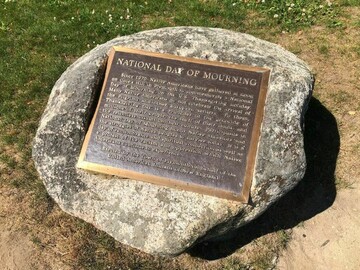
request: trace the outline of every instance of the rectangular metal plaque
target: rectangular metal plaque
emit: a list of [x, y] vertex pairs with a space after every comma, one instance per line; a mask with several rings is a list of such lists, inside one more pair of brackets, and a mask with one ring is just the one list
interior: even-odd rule
[[192, 191], [229, 199], [247, 202], [253, 173], [270, 71], [264, 68], [235, 65], [143, 51], [120, 47], [114, 47], [109, 54], [106, 74], [101, 94], [96, 111], [84, 141], [77, 166], [84, 169]]

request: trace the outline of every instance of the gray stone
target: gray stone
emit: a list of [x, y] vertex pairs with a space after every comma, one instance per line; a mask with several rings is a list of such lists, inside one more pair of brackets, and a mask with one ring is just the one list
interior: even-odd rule
[[[245, 34], [219, 29], [192, 27], [178, 27], [153, 30], [117, 38], [97, 47], [80, 58], [65, 71], [54, 86], [34, 141], [33, 156], [38, 171], [49, 193], [63, 210], [88, 222], [111, 235], [118, 241], [152, 254], [177, 255], [198, 241], [213, 238], [242, 226], [260, 215], [273, 203], [294, 187], [303, 177], [306, 166], [305, 156], [303, 148], [303, 117], [312, 91], [313, 77], [306, 64], [291, 53], [276, 45]], [[271, 75], [254, 177], [251, 190], [251, 204], [244, 204], [214, 197], [154, 185], [129, 179], [92, 174], [75, 168], [79, 153], [91, 115], [104, 72], [104, 63], [106, 55], [112, 45], [119, 45], [163, 53], [271, 68]]]

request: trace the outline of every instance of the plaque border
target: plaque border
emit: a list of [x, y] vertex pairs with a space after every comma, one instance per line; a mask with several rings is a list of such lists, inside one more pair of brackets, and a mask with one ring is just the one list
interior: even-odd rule
[[[262, 67], [256, 67], [230, 63], [221, 62], [185, 57], [163, 53], [159, 53], [119, 46], [113, 46], [108, 53], [105, 76], [95, 112], [85, 136], [76, 167], [82, 169], [105, 174], [114, 175], [124, 178], [128, 178], [150, 183], [184, 190], [231, 200], [248, 203], [250, 195], [250, 190], [254, 174], [258, 146], [260, 139], [261, 126], [265, 109], [265, 104], [267, 95], [268, 85], [270, 77], [270, 69]], [[117, 168], [111, 166], [85, 161], [85, 155], [90, 139], [100, 105], [100, 101], [103, 97], [111, 66], [116, 52], [120, 52], [136, 54], [160, 58], [213, 66], [217, 66], [248, 71], [262, 73], [258, 100], [256, 107], [253, 127], [251, 135], [249, 149], [247, 154], [243, 187], [240, 193], [235, 193], [225, 190], [182, 181], [159, 176], [147, 174], [125, 169]]]

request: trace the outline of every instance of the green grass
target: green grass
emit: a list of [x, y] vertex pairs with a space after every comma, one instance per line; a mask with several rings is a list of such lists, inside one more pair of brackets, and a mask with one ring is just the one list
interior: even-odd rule
[[339, 3], [339, 5], [344, 6], [359, 6], [359, 0], [342, 0], [338, 1]]
[[[51, 212], [54, 203], [47, 194], [31, 162], [31, 143], [52, 87], [58, 78], [71, 63], [98, 44], [104, 43], [118, 35], [126, 35], [143, 30], [169, 26], [202, 26], [223, 28], [255, 34], [263, 38], [271, 38], [271, 34], [278, 34], [282, 31], [295, 31], [316, 24], [332, 27], [340, 27], [343, 23], [337, 19], [341, 6], [359, 6], [359, 0], [343, 0], [331, 6], [320, 0], [310, 1], [269, 1], [211, 0], [203, 1], [187, 0], [157, 1], [153, 0], [115, 1], [92, 1], [56, 0], [50, 1], [2, 0], [0, 4], [0, 161], [0, 185], [6, 185], [27, 191], [34, 200], [34, 220], [40, 224], [49, 222], [47, 215]], [[149, 256], [142, 257], [121, 247], [111, 238], [82, 222], [67, 221], [73, 224], [72, 230], [79, 232], [75, 238], [80, 244], [72, 250], [76, 261], [74, 265], [88, 269], [103, 269], [108, 266], [113, 270], [119, 265], [132, 269], [160, 269], [164, 265], [171, 265], [176, 268], [172, 262]], [[269, 265], [270, 256], [263, 256], [253, 263], [258, 269], [263, 269]], [[229, 260], [224, 263], [224, 269], [243, 269], [244, 265], [236, 260]], [[333, 98], [342, 104], [348, 100], [346, 93], [339, 92]], [[288, 239], [286, 233], [279, 233], [279, 246], [285, 245]], [[327, 44], [319, 46], [319, 51], [326, 55], [329, 49]], [[35, 235], [32, 242], [42, 245], [42, 239]], [[293, 49], [301, 52], [301, 46]], [[54, 224], [49, 226], [62, 227]], [[354, 50], [359, 51], [358, 45]]]
[[289, 231], [283, 230], [281, 230], [277, 232], [277, 234], [279, 238], [280, 246], [283, 248], [285, 248], [290, 240], [291, 238], [291, 233]]
[[302, 27], [306, 27], [332, 18], [336, 15], [336, 9], [325, 1], [317, 0], [312, 1], [292, 0], [286, 0], [284, 1], [258, 1], [259, 3], [255, 4], [255, 8], [259, 9], [274, 19], [280, 26], [283, 30], [287, 30], [289, 31], [298, 29]]
[[319, 44], [318, 47], [319, 52], [324, 55], [328, 55], [329, 51], [329, 44], [327, 44], [321, 43], [323, 44]]

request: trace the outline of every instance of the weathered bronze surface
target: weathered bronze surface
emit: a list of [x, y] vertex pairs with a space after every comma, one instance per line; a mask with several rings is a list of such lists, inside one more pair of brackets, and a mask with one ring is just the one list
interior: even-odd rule
[[107, 70], [102, 91], [97, 109], [85, 139], [77, 167], [93, 171], [116, 175], [168, 186], [175, 187], [220, 197], [247, 202], [252, 178], [270, 70], [262, 68], [242, 66], [147, 52], [114, 46], [109, 56]]

